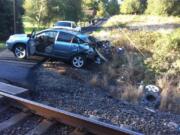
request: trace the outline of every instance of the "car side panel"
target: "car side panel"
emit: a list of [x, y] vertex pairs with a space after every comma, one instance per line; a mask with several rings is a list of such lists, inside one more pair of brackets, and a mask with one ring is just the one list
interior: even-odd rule
[[55, 52], [53, 54], [58, 56], [59, 57], [66, 59], [70, 59], [72, 56], [78, 52], [78, 44], [69, 43], [60, 41], [56, 41], [55, 43], [53, 52]]

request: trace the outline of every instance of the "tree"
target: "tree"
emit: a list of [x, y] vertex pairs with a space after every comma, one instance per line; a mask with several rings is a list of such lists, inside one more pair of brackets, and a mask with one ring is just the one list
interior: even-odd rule
[[37, 24], [39, 26], [43, 24], [43, 20], [47, 19], [45, 18], [48, 17], [47, 6], [47, 0], [25, 0], [24, 6], [25, 10], [25, 14], [30, 20], [32, 22], [35, 24]]
[[110, 15], [114, 15], [119, 13], [119, 5], [117, 0], [110, 0], [108, 3], [108, 5], [107, 10]]
[[98, 5], [97, 17], [103, 17], [107, 16], [106, 7], [105, 3], [102, 1], [100, 1]]
[[[172, 11], [176, 11], [175, 7], [174, 9], [175, 4], [175, 0], [148, 0], [148, 4], [147, 8], [146, 13], [152, 15], [170, 15], [174, 12]], [[178, 6], [177, 10], [179, 8]]]
[[98, 8], [98, 1], [96, 0], [83, 0], [82, 2], [82, 6], [83, 10], [82, 8], [83, 12], [83, 20], [88, 20], [88, 21], [93, 19], [95, 16], [97, 12]]
[[50, 23], [60, 19], [61, 20], [65, 19], [74, 21], [78, 21], [80, 19], [81, 15], [81, 0], [25, 0], [24, 9], [25, 7], [26, 14], [25, 14], [33, 23], [39, 25], [37, 26], [45, 25], [49, 25]]
[[[0, 6], [1, 4], [0, 13], [0, 19], [1, 17], [0, 26], [0, 40], [6, 40], [10, 35], [14, 33], [14, 25], [13, 21], [14, 23], [13, 16], [13, 2], [12, 0], [8, 0], [4, 1], [5, 0], [0, 0]], [[22, 9], [22, 5], [23, 1], [21, 0], [16, 0], [16, 29], [17, 29], [16, 33], [22, 33], [23, 31], [22, 16], [24, 12], [23, 7]]]
[[172, 15], [179, 16], [180, 16], [180, 1], [176, 0], [174, 3], [174, 7], [172, 13]]
[[64, 0], [64, 2], [65, 8], [64, 6], [65, 14], [65, 19], [68, 20], [77, 21], [75, 22], [79, 21], [82, 15], [82, 7], [81, 9], [82, 5], [82, 1], [80, 0]]
[[120, 8], [120, 12], [124, 14], [138, 14], [143, 13], [144, 7], [144, 6], [141, 1], [142, 0], [124, 0]]

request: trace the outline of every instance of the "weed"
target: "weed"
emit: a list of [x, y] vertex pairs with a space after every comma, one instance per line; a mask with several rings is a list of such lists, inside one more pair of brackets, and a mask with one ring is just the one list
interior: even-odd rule
[[170, 76], [166, 75], [164, 75], [164, 76], [157, 79], [157, 85], [162, 89], [161, 96], [161, 100], [160, 109], [164, 111], [170, 111], [178, 113], [180, 112], [180, 80], [179, 82], [180, 78], [179, 77], [177, 78], [171, 78]]

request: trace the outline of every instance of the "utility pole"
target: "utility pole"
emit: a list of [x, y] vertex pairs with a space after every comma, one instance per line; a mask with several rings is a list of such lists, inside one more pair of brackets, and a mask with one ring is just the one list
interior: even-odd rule
[[14, 20], [13, 18], [14, 22], [14, 34], [15, 34], [17, 30], [16, 29], [16, 0], [13, 0], [13, 16]]

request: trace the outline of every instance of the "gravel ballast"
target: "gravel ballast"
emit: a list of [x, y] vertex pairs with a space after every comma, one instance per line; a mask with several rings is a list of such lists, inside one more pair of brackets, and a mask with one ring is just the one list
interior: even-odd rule
[[0, 131], [0, 135], [23, 135], [27, 133], [34, 128], [41, 122], [41, 118], [37, 116], [29, 116], [28, 118], [21, 122], [20, 122], [17, 124], [9, 128], [4, 130], [1, 132]]
[[149, 135], [167, 134], [176, 135], [180, 134], [178, 127], [180, 124], [180, 115], [177, 115], [166, 112], [161, 112], [157, 110], [155, 112], [148, 109], [143, 106], [128, 103], [128, 102], [116, 99], [112, 97], [104, 90], [100, 88], [93, 87], [87, 83], [84, 83], [78, 80], [76, 80], [68, 76], [60, 74], [53, 70], [49, 70], [42, 67], [35, 72], [36, 80], [35, 79], [36, 85], [32, 91], [33, 95], [33, 100], [37, 101], [41, 103], [71, 112], [84, 115], [85, 116], [93, 118], [98, 119], [105, 122], [119, 126], [124, 127]]

